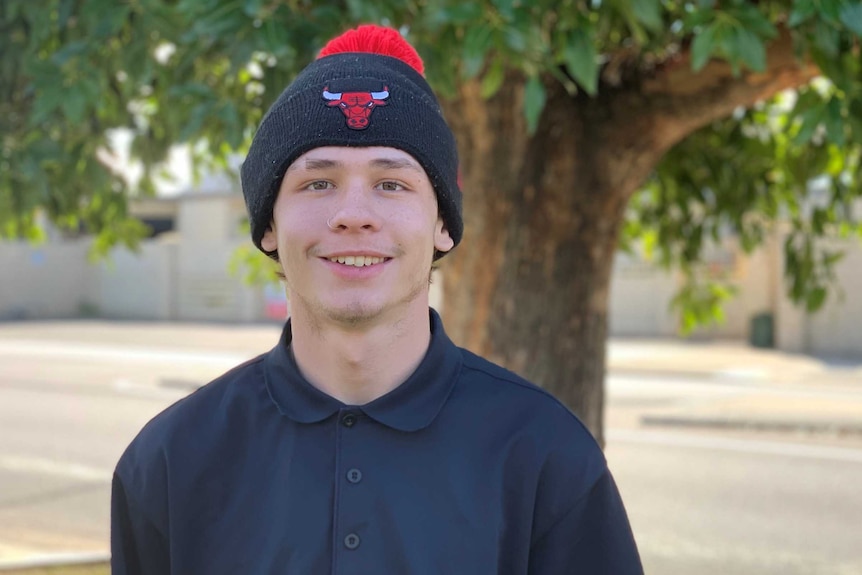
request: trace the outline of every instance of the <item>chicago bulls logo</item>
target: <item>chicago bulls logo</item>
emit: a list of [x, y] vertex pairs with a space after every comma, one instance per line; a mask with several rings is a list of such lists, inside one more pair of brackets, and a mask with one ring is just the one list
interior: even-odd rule
[[339, 108], [346, 118], [346, 123], [349, 128], [356, 130], [365, 130], [369, 125], [371, 112], [377, 107], [386, 105], [389, 94], [388, 87], [384, 87], [383, 91], [377, 92], [344, 92], [332, 93], [326, 86], [322, 94], [327, 106]]

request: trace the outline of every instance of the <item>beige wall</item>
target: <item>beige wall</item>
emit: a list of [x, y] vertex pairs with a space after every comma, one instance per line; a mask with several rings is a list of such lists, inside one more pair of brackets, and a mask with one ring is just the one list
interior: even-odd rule
[[[832, 241], [830, 246], [845, 249], [846, 255], [836, 268], [837, 284], [823, 309], [810, 315], [787, 298], [783, 275], [783, 237], [778, 235], [749, 256], [729, 241], [722, 250], [710, 252], [707, 259], [727, 273], [740, 292], [725, 308], [726, 319], [725, 324], [697, 329], [694, 337], [749, 339], [752, 317], [762, 313], [772, 313], [774, 320], [775, 347], [787, 351], [839, 356], [862, 356], [862, 244], [857, 240], [842, 242]], [[670, 310], [669, 305], [682, 280], [678, 275], [620, 253], [615, 263], [610, 302], [610, 333], [615, 336], [673, 337], [678, 335], [676, 314]]]
[[91, 310], [96, 301], [94, 290], [97, 280], [94, 269], [87, 265], [87, 251], [90, 243], [84, 240], [36, 246], [21, 242], [0, 242], [0, 319], [31, 319], [76, 317]]
[[248, 240], [225, 241], [211, 242], [190, 241], [181, 243], [178, 250], [176, 279], [177, 317], [184, 320], [252, 321], [262, 319], [263, 303], [261, 288], [245, 286], [240, 279], [229, 275], [227, 271], [230, 259], [236, 248], [245, 244]]
[[175, 299], [175, 276], [177, 268], [176, 264], [178, 247], [176, 242], [156, 240], [142, 242], [139, 252], [132, 252], [123, 248], [118, 248], [112, 251], [109, 258], [98, 265], [98, 303], [101, 315], [109, 317], [129, 319], [150, 319], [164, 321], [177, 318]]
[[236, 195], [214, 194], [210, 195], [202, 194], [194, 194], [189, 196], [180, 203], [176, 228], [188, 242], [221, 242], [227, 240], [247, 240], [246, 236], [241, 232], [240, 224], [246, 217], [245, 207], [242, 198]]
[[669, 306], [678, 284], [676, 274], [662, 269], [637, 258], [624, 253], [618, 253], [615, 259], [611, 285], [611, 294], [609, 306], [609, 327], [611, 335], [624, 336], [652, 336], [671, 337], [677, 334], [678, 323]]
[[846, 250], [846, 255], [836, 271], [836, 279], [840, 288], [830, 293], [824, 308], [816, 314], [807, 316], [807, 324], [804, 328], [806, 351], [822, 355], [847, 356], [862, 356], [862, 246], [858, 240], [844, 242], [832, 242], [830, 247], [838, 247]]
[[[251, 321], [267, 320], [264, 288], [249, 287], [228, 273], [228, 263], [236, 247], [249, 244], [239, 225], [244, 216], [244, 206], [239, 195], [212, 194], [190, 197], [178, 203], [177, 232], [143, 242], [138, 253], [115, 249], [108, 261], [94, 265], [87, 263], [88, 240], [57, 242], [36, 246], [13, 242], [0, 243], [0, 318], [66, 318], [94, 311], [106, 317], [166, 320]], [[697, 331], [697, 337], [748, 339], [752, 316], [765, 312], [773, 313], [777, 348], [829, 355], [862, 355], [862, 243], [855, 241], [842, 244], [848, 253], [836, 270], [842, 293], [831, 295], [824, 309], [811, 317], [789, 302], [784, 294], [782, 238], [778, 236], [753, 255], [746, 255], [731, 242], [706, 256], [715, 273], [725, 273], [740, 288], [740, 295], [726, 306], [726, 324]], [[616, 258], [610, 298], [610, 332], [616, 336], [675, 337], [678, 333], [678, 317], [668, 307], [680, 284], [680, 276], [621, 253]], [[432, 286], [432, 306], [442, 306], [439, 277]]]

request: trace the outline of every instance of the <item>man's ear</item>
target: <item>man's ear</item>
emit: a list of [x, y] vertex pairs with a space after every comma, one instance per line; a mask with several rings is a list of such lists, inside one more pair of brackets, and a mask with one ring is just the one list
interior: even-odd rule
[[451, 237], [445, 224], [442, 218], [438, 218], [435, 228], [435, 232], [434, 243], [436, 251], [441, 253], [450, 251], [454, 245], [454, 241]]
[[277, 251], [277, 236], [274, 223], [273, 221], [266, 229], [264, 234], [261, 239], [261, 246], [265, 251], [269, 252], [273, 252]]

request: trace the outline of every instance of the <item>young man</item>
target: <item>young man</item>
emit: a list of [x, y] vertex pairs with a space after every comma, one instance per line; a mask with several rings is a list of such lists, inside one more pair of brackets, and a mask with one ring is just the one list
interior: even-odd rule
[[395, 30], [361, 27], [336, 40], [284, 92], [262, 121], [241, 172], [255, 244], [280, 262], [291, 303], [291, 318], [274, 350], [232, 370], [154, 418], [131, 444], [117, 466], [113, 484], [112, 539], [113, 574], [214, 574], [510, 575], [634, 574], [643, 572], [625, 511], [600, 449], [579, 420], [547, 393], [511, 373], [453, 345], [427, 301], [431, 263], [456, 246], [463, 234], [455, 141], [421, 72], [421, 60]]

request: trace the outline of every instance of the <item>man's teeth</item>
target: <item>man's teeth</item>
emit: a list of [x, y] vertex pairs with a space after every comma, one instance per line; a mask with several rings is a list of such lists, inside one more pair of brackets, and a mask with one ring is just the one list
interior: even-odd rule
[[358, 267], [368, 266], [380, 263], [384, 261], [384, 258], [365, 256], [341, 256], [337, 257], [329, 258], [330, 262], [343, 264]]

